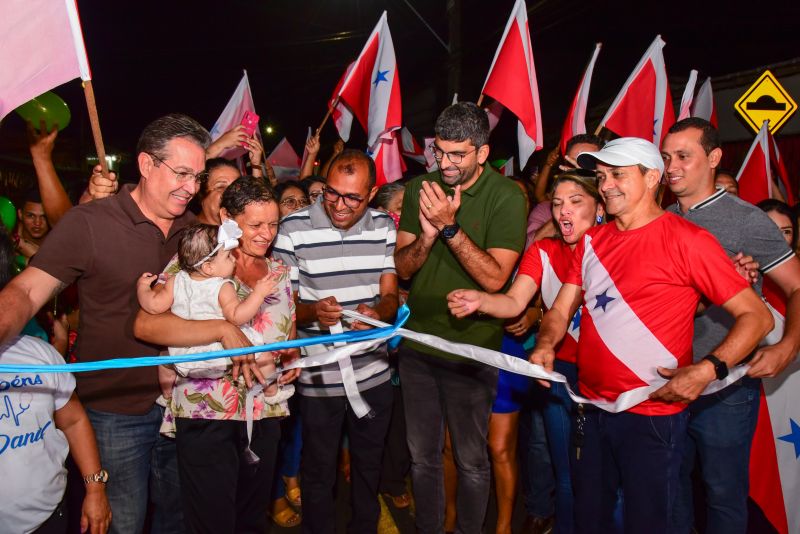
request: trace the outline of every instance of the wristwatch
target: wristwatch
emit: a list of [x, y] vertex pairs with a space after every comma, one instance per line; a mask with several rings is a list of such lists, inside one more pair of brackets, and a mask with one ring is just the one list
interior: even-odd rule
[[439, 233], [440, 237], [446, 241], [451, 239], [457, 234], [460, 229], [460, 225], [457, 223], [453, 223], [455, 224], [445, 226], [441, 229]]
[[726, 364], [713, 354], [708, 354], [702, 359], [708, 361], [713, 364], [716, 375], [717, 380], [721, 380], [727, 377], [729, 373], [729, 370]]
[[85, 475], [83, 478], [84, 483], [88, 484], [91, 483], [100, 483], [104, 484], [108, 482], [109, 476], [108, 472], [104, 469], [102, 467], [99, 471], [93, 474]]

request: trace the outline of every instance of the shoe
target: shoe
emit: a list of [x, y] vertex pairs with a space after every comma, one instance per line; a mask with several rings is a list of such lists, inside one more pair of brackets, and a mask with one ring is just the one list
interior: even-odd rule
[[519, 534], [549, 534], [552, 532], [554, 524], [554, 516], [546, 517], [539, 517], [527, 515]]
[[287, 507], [278, 512], [273, 512], [270, 514], [273, 522], [280, 527], [285, 528], [291, 528], [300, 525], [302, 521], [301, 515], [296, 512], [291, 507], [287, 506]]
[[391, 500], [395, 508], [400, 509], [404, 509], [410, 506], [411, 502], [411, 497], [408, 493], [404, 493], [398, 496], [391, 495], [390, 493], [384, 493], [383, 496], [387, 499]]

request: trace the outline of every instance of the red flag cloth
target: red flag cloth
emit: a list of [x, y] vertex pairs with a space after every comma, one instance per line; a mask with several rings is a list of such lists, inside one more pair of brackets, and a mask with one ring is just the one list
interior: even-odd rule
[[655, 39], [625, 83], [600, 124], [621, 137], [637, 137], [650, 140], [659, 147], [669, 127], [675, 122], [675, 117], [662, 50], [665, 45], [659, 34]]
[[796, 197], [792, 189], [791, 181], [788, 172], [780, 154], [776, 141], [769, 131], [767, 131], [768, 141], [770, 153], [770, 162], [774, 168], [775, 172], [783, 187], [783, 193], [786, 200], [786, 203], [792, 206], [796, 203]]
[[738, 184], [740, 198], [755, 205], [762, 200], [772, 198], [772, 176], [769, 159], [770, 155], [767, 121], [764, 121], [761, 128], [749, 150], [736, 177]]
[[349, 141], [353, 118], [353, 113], [345, 103], [339, 99], [339, 94], [345, 80], [355, 64], [355, 62], [351, 62], [338, 82], [330, 99], [328, 105], [329, 109], [333, 107], [332, 116], [340, 138], [345, 142]]
[[3, 4], [0, 20], [0, 91], [0, 120], [17, 107], [51, 89], [73, 79], [91, 80], [91, 76], [75, 0], [6, 0]]
[[566, 147], [569, 140], [576, 135], [587, 133], [586, 132], [585, 118], [589, 93], [594, 66], [600, 51], [602, 44], [597, 42], [592, 56], [583, 76], [562, 129], [560, 148], [562, 155], [566, 154]]
[[426, 165], [426, 160], [424, 150], [419, 144], [408, 129], [409, 128], [404, 127], [400, 130], [402, 145], [402, 155], [419, 163], [422, 165]]
[[391, 36], [388, 25], [386, 12], [384, 11], [356, 61], [345, 77], [337, 94], [340, 100], [347, 104], [367, 132], [367, 144], [373, 152], [378, 152], [377, 142], [383, 137], [389, 138], [389, 133], [402, 126], [402, 112], [399, 79], [397, 72], [397, 64]]
[[399, 180], [407, 168], [401, 156], [400, 151], [401, 142], [398, 138], [398, 131], [393, 131], [388, 134], [388, 138], [385, 136], [379, 139], [374, 152], [368, 152], [373, 158], [375, 162], [377, 174], [376, 179], [376, 185], [379, 186]]
[[543, 139], [539, 98], [526, 6], [524, 0], [516, 0], [515, 4], [481, 93], [493, 98], [515, 114], [518, 119], [519, 166], [524, 167], [532, 153], [543, 146]]
[[707, 78], [698, 91], [692, 109], [691, 116], [703, 118], [711, 123], [715, 128], [718, 127], [717, 113], [713, 98], [713, 92], [710, 77]]

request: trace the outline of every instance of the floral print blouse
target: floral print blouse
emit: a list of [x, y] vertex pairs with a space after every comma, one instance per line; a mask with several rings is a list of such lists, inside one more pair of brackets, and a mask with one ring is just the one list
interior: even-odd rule
[[[222, 378], [197, 378], [178, 376], [174, 386], [172, 398], [169, 403], [161, 429], [162, 433], [171, 434], [174, 430], [174, 417], [213, 420], [245, 420], [245, 400], [248, 390], [242, 378], [234, 381], [229, 370]], [[288, 340], [295, 320], [295, 307], [288, 267], [276, 260], [266, 258], [268, 270], [278, 279], [276, 290], [267, 297], [256, 315], [248, 324], [261, 338], [260, 343], [265, 344]], [[262, 393], [255, 397], [253, 419], [258, 420], [270, 417], [280, 417], [290, 415], [286, 401], [275, 405], [266, 404]], [[237, 291], [240, 299], [244, 299], [252, 290], [239, 280], [235, 279]], [[164, 272], [174, 272], [177, 261], [175, 257]]]

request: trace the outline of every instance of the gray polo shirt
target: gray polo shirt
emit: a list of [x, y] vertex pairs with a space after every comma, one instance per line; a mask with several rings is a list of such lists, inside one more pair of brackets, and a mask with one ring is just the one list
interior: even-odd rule
[[[793, 252], [786, 243], [777, 227], [762, 210], [734, 196], [728, 194], [722, 189], [718, 189], [713, 195], [691, 207], [686, 213], [682, 213], [677, 203], [667, 209], [704, 228], [714, 235], [731, 258], [740, 252], [753, 257], [760, 265], [759, 272], [763, 275], [792, 258]], [[695, 319], [693, 349], [695, 362], [700, 360], [718, 346], [728, 333], [734, 322], [733, 317], [720, 307], [712, 306]], [[753, 287], [761, 296], [762, 277], [760, 275], [757, 282]]]

